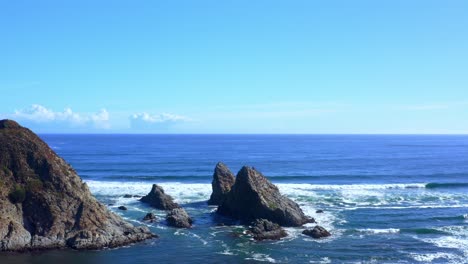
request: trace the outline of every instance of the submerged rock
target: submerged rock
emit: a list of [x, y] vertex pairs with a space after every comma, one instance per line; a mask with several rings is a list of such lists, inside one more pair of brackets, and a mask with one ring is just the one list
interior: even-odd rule
[[216, 166], [214, 171], [212, 183], [212, 193], [208, 202], [209, 205], [220, 205], [224, 200], [227, 194], [231, 189], [235, 182], [235, 178], [234, 175], [224, 163], [218, 162]]
[[127, 207], [123, 206], [119, 206], [118, 209], [121, 210], [128, 210]]
[[151, 206], [157, 209], [164, 210], [170, 210], [181, 207], [176, 203], [174, 202], [172, 197], [169, 195], [165, 194], [163, 188], [156, 184], [153, 184], [151, 191], [145, 196], [140, 199], [141, 202], [147, 203]]
[[326, 229], [322, 227], [317, 225], [312, 229], [307, 229], [302, 232], [302, 234], [309, 236], [310, 236], [317, 239], [319, 238], [331, 236], [331, 235]]
[[315, 213], [324, 213], [324, 211], [320, 209], [315, 211], [317, 212]]
[[166, 219], [168, 223], [168, 225], [175, 227], [182, 228], [190, 228], [192, 225], [193, 221], [189, 216], [186, 211], [182, 208], [177, 208], [173, 209], [167, 214]]
[[122, 197], [125, 198], [132, 198], [133, 196], [129, 194], [126, 194]]
[[277, 224], [272, 222], [265, 219], [258, 219], [253, 222], [251, 228], [250, 226], [249, 230], [255, 240], [278, 240], [282, 238], [287, 236], [286, 232], [282, 227]]
[[119, 216], [111, 212], [94, 198], [86, 185], [77, 174], [74, 169], [61, 158], [43, 141], [31, 131], [10, 120], [0, 120], [0, 251], [15, 251], [60, 248], [89, 249], [98, 249], [106, 247], [116, 247], [155, 237], [146, 227], [135, 227], [125, 221]]
[[249, 223], [257, 219], [266, 219], [282, 226], [300, 226], [306, 223], [314, 222], [313, 218], [307, 217], [296, 203], [286, 197], [281, 195], [277, 187], [259, 172], [253, 168], [244, 166], [237, 175], [235, 183], [223, 202], [218, 208], [217, 212], [222, 215], [234, 218], [240, 220], [245, 223]]
[[147, 221], [152, 222], [156, 221], [157, 218], [156, 217], [153, 213], [147, 213], [145, 217], [144, 216], [143, 221]]

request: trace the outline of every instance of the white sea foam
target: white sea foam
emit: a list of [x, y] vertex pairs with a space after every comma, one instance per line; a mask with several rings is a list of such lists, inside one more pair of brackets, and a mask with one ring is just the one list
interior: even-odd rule
[[247, 260], [253, 260], [257, 261], [264, 262], [276, 263], [276, 260], [272, 258], [268, 255], [266, 254], [255, 253], [249, 258], [244, 258]]
[[329, 259], [331, 258], [325, 257], [323, 257], [319, 260], [310, 260], [309, 263], [315, 263], [326, 264], [331, 263], [333, 262]]
[[419, 262], [428, 263], [432, 262], [435, 260], [443, 261], [441, 260], [449, 261], [453, 264], [458, 258], [459, 257], [454, 254], [439, 252], [437, 253], [420, 254], [414, 253], [410, 254], [411, 257], [415, 260]]
[[393, 228], [390, 228], [386, 229], [357, 229], [357, 231], [368, 234], [396, 234], [400, 232], [400, 229]]
[[[372, 209], [414, 209], [437, 208], [468, 208], [468, 204], [459, 202], [468, 199], [468, 195], [426, 192], [414, 193], [407, 193], [401, 189], [391, 189], [394, 188], [406, 188], [409, 186], [422, 186], [425, 184], [393, 184], [371, 185], [322, 185], [300, 184], [289, 184], [278, 184], [281, 193], [294, 200], [307, 210], [307, 214], [317, 219], [320, 223], [325, 222], [331, 222], [327, 219], [323, 219], [331, 216], [326, 214], [315, 214], [315, 209], [335, 208], [341, 210]], [[146, 195], [151, 188], [152, 183], [144, 182], [113, 182], [88, 180], [86, 182], [93, 194], [110, 198], [115, 204], [131, 206], [138, 203], [138, 198], [123, 198], [124, 194], [141, 195]], [[171, 195], [179, 204], [207, 201], [211, 193], [211, 184], [195, 183], [166, 182], [159, 184], [164, 188], [165, 192]], [[320, 208], [309, 207], [312, 205], [319, 205]], [[323, 192], [320, 190], [332, 190], [331, 193], [327, 192]], [[211, 212], [216, 208], [210, 208]], [[467, 220], [467, 214], [463, 217]]]
[[[142, 196], [147, 194], [151, 189], [153, 183], [143, 182], [116, 182], [98, 181], [88, 180], [86, 182], [93, 194], [107, 196], [120, 197], [126, 194], [138, 195]], [[157, 183], [164, 189], [166, 193], [171, 195], [178, 203], [183, 203], [203, 201], [208, 199], [211, 193], [211, 184], [205, 184], [193, 183], [187, 184], [175, 182], [173, 183]], [[138, 200], [138, 198], [119, 198], [118, 203], [130, 203]]]
[[299, 203], [303, 202], [310, 204], [320, 205], [325, 208], [336, 208], [349, 210], [362, 209], [396, 209], [419, 208], [451, 208], [465, 207], [467, 206], [459, 202], [468, 200], [468, 194], [436, 192], [435, 190], [425, 191], [424, 189], [406, 190], [410, 187], [424, 187], [424, 184], [393, 184], [371, 185], [359, 184], [361, 185], [322, 185], [300, 184], [278, 184], [280, 191], [287, 196]]
[[462, 250], [464, 253], [468, 253], [468, 238], [449, 236], [442, 236], [444, 237], [434, 238], [427, 238], [423, 239], [423, 241], [431, 243], [439, 247], [444, 248], [453, 248]]
[[385, 206], [381, 207], [373, 206], [359, 206], [351, 208], [343, 208], [346, 210], [367, 209], [380, 209], [378, 210], [385, 209], [392, 209], [390, 210], [397, 209], [421, 209], [442, 208], [468, 208], [468, 204], [456, 204], [454, 205], [417, 205], [397, 206]]
[[462, 236], [467, 237], [467, 246], [468, 244], [468, 226], [445, 226], [443, 227], [439, 227], [434, 229], [447, 233], [457, 236]]
[[425, 188], [427, 183], [406, 183], [384, 184], [296, 184], [292, 183], [290, 184], [286, 183], [284, 184], [278, 184], [279, 188], [293, 188], [297, 190], [306, 190], [304, 191], [311, 190], [373, 190], [392, 189], [396, 189], [419, 188]]
[[217, 252], [217, 254], [224, 255], [235, 255], [235, 254], [227, 249], [226, 250], [219, 252]]
[[314, 190], [308, 187], [309, 184], [277, 184], [278, 187], [281, 193], [287, 194], [292, 196], [295, 197], [299, 197], [303, 196], [308, 197], [318, 197]]
[[337, 221], [336, 215], [331, 212], [327, 211], [325, 211], [322, 213], [316, 213], [316, 208], [310, 205], [303, 205], [301, 204], [300, 206], [303, 211], [307, 216], [311, 216], [315, 219], [316, 223], [312, 223], [304, 225], [311, 228], [317, 224], [318, 224], [326, 229], [330, 231], [331, 231], [335, 230], [334, 225]]
[[447, 259], [451, 263], [466, 263], [466, 259], [468, 259], [468, 226], [447, 226], [443, 227], [439, 227], [434, 229], [451, 234], [434, 238], [416, 237], [418, 239], [424, 242], [432, 244], [440, 248], [448, 248], [457, 249], [462, 255], [441, 253], [431, 254], [413, 254], [412, 257], [416, 260], [429, 262], [436, 259], [440, 258]]

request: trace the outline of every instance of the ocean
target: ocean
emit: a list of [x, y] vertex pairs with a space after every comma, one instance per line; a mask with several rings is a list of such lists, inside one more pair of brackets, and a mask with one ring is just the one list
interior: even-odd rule
[[[135, 225], [146, 225], [161, 238], [121, 248], [95, 251], [54, 250], [56, 251], [0, 254], [0, 263], [255, 263], [260, 262], [283, 263], [468, 263], [468, 136], [420, 135], [40, 135], [55, 151], [74, 167], [96, 197], [110, 209]], [[302, 228], [285, 228], [290, 236], [279, 241], [256, 242], [243, 233], [242, 226], [216, 226], [216, 207], [205, 204], [211, 193], [211, 182], [213, 170], [218, 161], [225, 162], [235, 174], [244, 165], [253, 166], [275, 183], [283, 194], [297, 202], [306, 214], [315, 218], [318, 223], [333, 234], [329, 238], [316, 240], [301, 234]], [[166, 226], [164, 219], [165, 213], [151, 208], [134, 198], [123, 198], [125, 194], [146, 195], [154, 183], [160, 184], [195, 220], [193, 229], [177, 229]], [[159, 218], [158, 222], [150, 224], [141, 221], [147, 212], [154, 212]], [[117, 210], [120, 205], [127, 206], [127, 211]], [[325, 213], [315, 213], [319, 208]]]

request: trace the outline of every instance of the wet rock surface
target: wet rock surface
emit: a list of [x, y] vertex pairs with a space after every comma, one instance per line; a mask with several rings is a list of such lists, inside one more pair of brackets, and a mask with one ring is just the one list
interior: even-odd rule
[[93, 197], [87, 186], [68, 163], [57, 155], [49, 146], [30, 130], [11, 120], [0, 120], [0, 251], [16, 251], [61, 248], [88, 249], [96, 249], [121, 246], [155, 237], [146, 227], [135, 227], [110, 211]]
[[190, 228], [192, 225], [193, 221], [187, 213], [183, 208], [176, 208], [168, 212], [166, 219], [166, 220], [169, 226], [171, 226], [179, 228]]
[[140, 199], [140, 201], [144, 202], [157, 209], [164, 210], [170, 210], [181, 207], [176, 203], [174, 202], [172, 197], [169, 195], [165, 194], [165, 193], [162, 187], [156, 184], [153, 184], [151, 191], [145, 196]]
[[313, 238], [317, 239], [331, 236], [331, 235], [326, 229], [322, 227], [317, 225], [312, 229], [307, 229], [302, 232], [302, 234], [313, 237]]
[[250, 232], [253, 236], [255, 240], [278, 240], [282, 238], [287, 236], [287, 234], [285, 230], [280, 226], [279, 225], [267, 220], [263, 219], [257, 219], [252, 223], [250, 228], [249, 229]]
[[152, 213], [147, 213], [143, 219], [143, 221], [151, 222], [151, 223], [156, 221], [157, 219], [157, 217]]
[[258, 171], [250, 167], [244, 166], [238, 173], [234, 184], [223, 202], [218, 208], [217, 212], [222, 215], [237, 219], [247, 224], [258, 219], [265, 219], [283, 226], [300, 226], [306, 223], [314, 222], [313, 218], [307, 217], [296, 203], [288, 198], [280, 194], [279, 189]]
[[212, 187], [212, 193], [208, 202], [209, 205], [220, 205], [225, 199], [227, 194], [231, 189], [235, 182], [235, 176], [224, 163], [220, 162], [216, 166], [213, 174]]

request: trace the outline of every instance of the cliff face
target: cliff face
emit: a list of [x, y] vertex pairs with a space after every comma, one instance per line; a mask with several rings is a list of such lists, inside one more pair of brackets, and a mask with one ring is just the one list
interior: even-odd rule
[[221, 205], [225, 198], [227, 194], [231, 189], [235, 182], [235, 176], [224, 163], [218, 162], [215, 168], [213, 176], [212, 187], [213, 191], [208, 202], [209, 205]]
[[278, 188], [273, 184], [261, 173], [253, 168], [244, 166], [238, 173], [234, 184], [221, 205], [218, 208], [217, 213], [240, 220], [246, 223], [260, 219], [265, 219], [277, 224], [284, 226], [300, 226], [306, 223], [314, 222], [314, 219], [307, 217], [300, 208], [298, 204], [286, 197], [281, 195]]
[[162, 210], [170, 210], [181, 207], [176, 203], [174, 202], [172, 197], [169, 195], [165, 194], [163, 188], [156, 184], [153, 184], [151, 191], [145, 196], [140, 199], [142, 202], [150, 204], [153, 207]]
[[13, 251], [33, 249], [65, 248], [86, 249], [97, 249], [105, 247], [115, 247], [155, 237], [146, 227], [135, 227], [125, 221], [117, 215], [111, 212], [94, 198], [85, 184], [71, 167], [30, 130], [19, 125], [15, 122], [10, 120], [0, 120], [0, 251], [8, 250]]

